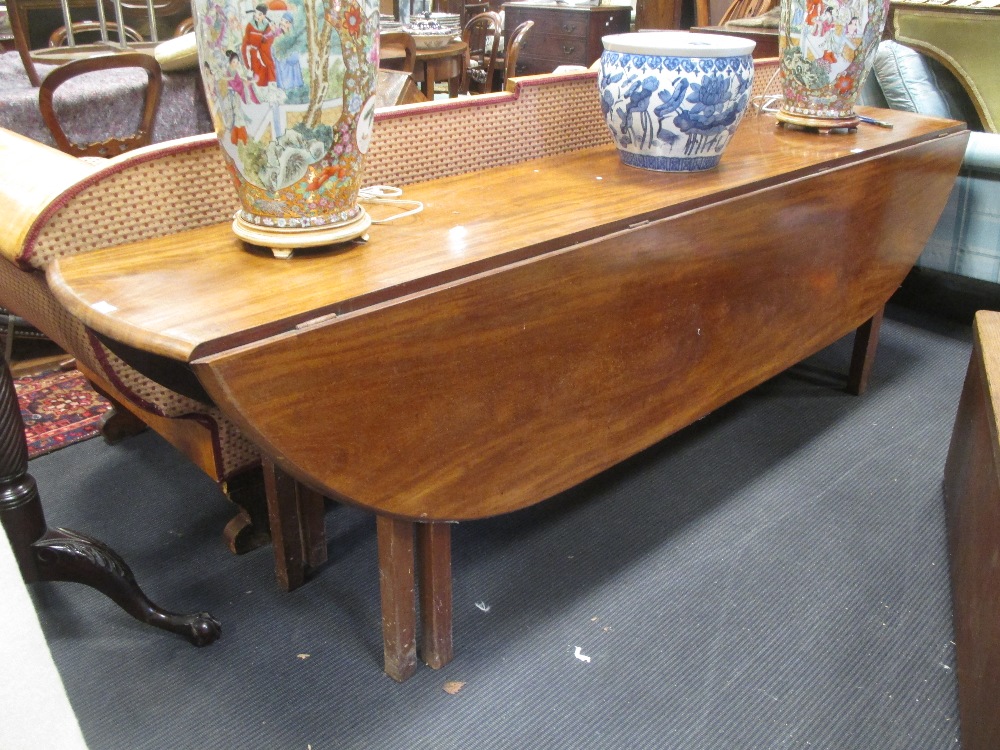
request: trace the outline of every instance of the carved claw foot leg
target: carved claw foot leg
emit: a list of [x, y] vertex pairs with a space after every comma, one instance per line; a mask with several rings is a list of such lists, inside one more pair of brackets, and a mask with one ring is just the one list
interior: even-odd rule
[[27, 445], [13, 381], [8, 369], [4, 366], [0, 375], [0, 520], [26, 583], [41, 581], [70, 581], [82, 583], [101, 591], [138, 620], [183, 636], [197, 647], [216, 641], [221, 632], [221, 625], [207, 613], [179, 614], [166, 611], [152, 603], [138, 586], [130, 569], [116, 553], [103, 543], [75, 532], [47, 527], [36, 482], [27, 471]]
[[182, 636], [195, 646], [205, 646], [215, 641], [221, 633], [221, 624], [208, 613], [180, 614], [167, 611], [154, 604], [139, 587], [130, 568], [116, 552], [99, 540], [65, 529], [49, 529], [31, 545], [34, 555], [36, 581], [72, 581], [89, 586], [106, 595], [137, 620]]

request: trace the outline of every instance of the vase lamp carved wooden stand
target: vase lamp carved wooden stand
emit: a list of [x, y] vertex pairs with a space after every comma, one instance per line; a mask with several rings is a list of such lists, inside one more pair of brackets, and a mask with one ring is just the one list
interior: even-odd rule
[[4, 366], [0, 375], [0, 518], [26, 583], [45, 581], [71, 581], [90, 586], [105, 594], [132, 616], [143, 622], [180, 635], [196, 646], [205, 646], [218, 639], [222, 626], [208, 613], [176, 614], [157, 607], [140, 589], [129, 567], [117, 553], [100, 541], [67, 529], [51, 529], [47, 526], [35, 480], [28, 472], [27, 444], [13, 380], [8, 368]]

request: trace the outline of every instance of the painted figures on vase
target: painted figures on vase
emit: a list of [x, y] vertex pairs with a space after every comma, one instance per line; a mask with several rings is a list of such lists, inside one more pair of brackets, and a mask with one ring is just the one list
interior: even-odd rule
[[362, 211], [356, 204], [363, 157], [368, 148], [373, 124], [378, 56], [378, 4], [373, 0], [274, 0], [258, 4], [237, 0], [196, 0], [199, 54], [207, 92], [222, 147], [237, 183], [243, 209], [238, 217], [253, 225], [283, 229], [331, 226], [350, 221]]
[[861, 84], [873, 60], [874, 50], [881, 35], [887, 11], [888, 0], [786, 0], [781, 5], [780, 36], [784, 102], [779, 119], [800, 124], [799, 117], [830, 120], [829, 126], [851, 126], [857, 122], [852, 108]]

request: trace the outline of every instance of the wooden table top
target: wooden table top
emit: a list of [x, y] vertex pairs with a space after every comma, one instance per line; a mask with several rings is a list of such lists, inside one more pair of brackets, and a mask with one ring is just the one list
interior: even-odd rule
[[645, 223], [654, 221], [943, 136], [965, 132], [962, 124], [876, 109], [876, 115], [895, 124], [892, 130], [864, 126], [852, 134], [826, 136], [780, 128], [770, 116], [746, 117], [716, 170], [687, 174], [658, 173], [622, 166], [612, 145], [409, 186], [404, 197], [424, 202], [424, 212], [397, 222], [372, 226], [369, 243], [299, 253], [289, 260], [274, 259], [269, 250], [244, 245], [225, 223], [143, 242], [58, 259], [47, 268], [50, 288], [71, 313], [98, 332], [157, 355], [187, 361], [384, 303]]
[[460, 55], [464, 53], [468, 46], [466, 42], [460, 40], [454, 41], [443, 47], [430, 49], [418, 47], [416, 51], [416, 62], [420, 62], [452, 57]]
[[[416, 59], [418, 62], [432, 59], [436, 59], [454, 56], [459, 53], [463, 52], [467, 46], [467, 43], [459, 40], [454, 40], [444, 47], [435, 49], [419, 48], [416, 49]], [[393, 47], [384, 49], [380, 51], [380, 61], [383, 62], [401, 60], [405, 59], [405, 56], [400, 48]]]

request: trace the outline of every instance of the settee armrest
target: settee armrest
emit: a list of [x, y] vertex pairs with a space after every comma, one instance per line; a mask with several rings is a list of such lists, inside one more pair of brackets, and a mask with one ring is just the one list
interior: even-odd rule
[[990, 172], [1000, 177], [1000, 134], [972, 132], [970, 138], [963, 161], [963, 168], [980, 172]]
[[0, 206], [3, 206], [4, 220], [0, 226], [0, 253], [11, 262], [18, 262], [27, 236], [40, 212], [65, 190], [99, 169], [95, 164], [83, 161], [43, 144], [4, 129], [0, 128], [0, 174], [4, 175], [0, 183]]

